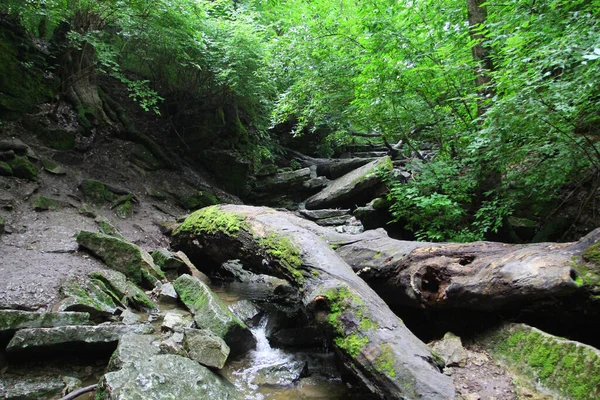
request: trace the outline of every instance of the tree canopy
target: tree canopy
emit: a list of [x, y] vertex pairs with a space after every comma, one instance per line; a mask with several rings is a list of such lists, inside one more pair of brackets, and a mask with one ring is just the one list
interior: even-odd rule
[[565, 188], [584, 190], [581, 208], [592, 198], [599, 184], [600, 85], [600, 0], [516, 0], [484, 2], [476, 0], [355, 1], [343, 0], [161, 0], [150, 2], [134, 0], [11, 0], [0, 5], [0, 12], [17, 15], [32, 34], [51, 39], [67, 24], [69, 45], [80, 50], [90, 45], [94, 50], [92, 67], [99, 73], [111, 75], [128, 85], [132, 97], [148, 112], [168, 113], [170, 101], [181, 110], [205, 109], [235, 120], [236, 146], [250, 152], [257, 162], [274, 156], [278, 139], [271, 127], [288, 123], [295, 135], [309, 135], [324, 127], [329, 133], [320, 146], [324, 156], [358, 139], [353, 133], [377, 134], [389, 141], [402, 141], [404, 154], [414, 153], [423, 147], [434, 148], [434, 158], [426, 162], [417, 157], [409, 167], [416, 173], [407, 185], [389, 180], [390, 209], [395, 219], [412, 228], [422, 240], [475, 240], [500, 227], [509, 215], [545, 216], [559, 203], [575, 200], [564, 196]]

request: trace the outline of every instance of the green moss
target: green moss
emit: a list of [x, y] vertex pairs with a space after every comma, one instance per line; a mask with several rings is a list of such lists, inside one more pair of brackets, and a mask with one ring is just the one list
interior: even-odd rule
[[585, 249], [582, 256], [585, 261], [591, 262], [597, 265], [600, 265], [600, 242], [592, 245]]
[[21, 157], [18, 156], [8, 162], [9, 165], [12, 169], [14, 177], [35, 181], [37, 180], [39, 171], [28, 159], [25, 155]]
[[10, 165], [7, 163], [3, 161], [0, 161], [0, 176], [13, 176], [13, 171]]
[[304, 276], [300, 270], [302, 263], [299, 250], [297, 248], [288, 237], [282, 236], [275, 234], [271, 234], [267, 236], [259, 239], [259, 244], [265, 249], [267, 254], [268, 254], [278, 261], [292, 276], [297, 283], [302, 284], [304, 280]]
[[131, 201], [126, 201], [117, 207], [115, 211], [116, 215], [120, 218], [124, 219], [132, 216], [133, 214], [133, 205]]
[[381, 253], [376, 253], [373, 257], [373, 259], [380, 259], [378, 258], [382, 257], [383, 254]]
[[217, 206], [211, 206], [199, 210], [191, 214], [173, 233], [175, 235], [182, 233], [197, 234], [205, 233], [212, 234], [217, 234], [221, 233], [233, 237], [242, 229], [251, 230], [245, 220], [244, 216], [233, 213], [224, 212]]
[[543, 334], [530, 328], [514, 328], [507, 336], [496, 338], [494, 351], [519, 370], [525, 373], [546, 387], [557, 391], [566, 397], [579, 400], [588, 399], [597, 399], [600, 395], [600, 354], [588, 347]]
[[197, 191], [189, 195], [185, 195], [178, 198], [179, 202], [182, 207], [187, 210], [195, 210], [209, 206], [219, 204], [219, 200], [217, 198], [213, 193], [209, 191], [204, 190], [202, 191]]
[[344, 350], [352, 357], [356, 357], [364, 348], [369, 342], [369, 340], [367, 337], [356, 334], [352, 334], [345, 337], [339, 337], [335, 338], [335, 343], [339, 348]]
[[87, 201], [98, 205], [102, 205], [106, 201], [112, 201], [115, 197], [113, 193], [106, 188], [103, 182], [97, 180], [93, 180], [89, 179], [82, 182], [80, 187]]
[[340, 246], [341, 245], [335, 244], [329, 244], [329, 247], [333, 250], [337, 250]]
[[34, 210], [37, 211], [56, 210], [62, 206], [58, 201], [41, 196], [37, 196], [32, 199], [32, 205]]
[[377, 371], [382, 372], [388, 376], [392, 378], [396, 376], [396, 372], [393, 367], [394, 357], [390, 348], [387, 345], [383, 344], [381, 346], [381, 352], [380, 356], [376, 359], [375, 363], [375, 367]]

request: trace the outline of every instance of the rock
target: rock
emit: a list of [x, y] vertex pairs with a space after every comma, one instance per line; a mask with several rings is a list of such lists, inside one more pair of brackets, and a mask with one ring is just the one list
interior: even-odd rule
[[93, 209], [89, 204], [85, 203], [80, 207], [77, 209], [78, 213], [84, 216], [91, 218], [96, 218], [97, 216], [96, 212]]
[[83, 180], [80, 186], [86, 201], [98, 205], [102, 205], [106, 201], [113, 201], [115, 197], [114, 193], [107, 189], [104, 183], [100, 181], [96, 180], [87, 179]]
[[321, 226], [338, 226], [347, 224], [353, 217], [350, 215], [346, 216], [343, 216], [327, 218], [317, 220], [314, 222]]
[[330, 209], [310, 210], [304, 209], [299, 211], [299, 214], [313, 221], [314, 221], [336, 217], [342, 217], [350, 215], [350, 209]]
[[284, 190], [282, 191], [295, 190], [303, 187], [303, 183], [311, 179], [311, 172], [310, 168], [304, 168], [293, 171], [282, 172], [263, 181], [258, 181], [256, 190], [262, 192], [266, 192]]
[[302, 378], [308, 375], [308, 364], [303, 361], [288, 361], [279, 364], [267, 366], [258, 370], [252, 378], [251, 383], [256, 385], [285, 386], [289, 386], [297, 382]]
[[192, 360], [176, 355], [156, 355], [146, 361], [142, 361], [137, 365], [128, 365], [119, 371], [107, 373], [100, 381], [96, 396], [97, 400], [127, 400], [138, 399], [151, 400], [174, 399], [198, 399], [231, 400], [241, 398], [232, 385], [205, 367]]
[[179, 204], [183, 209], [192, 211], [208, 206], [218, 204], [220, 203], [218, 199], [214, 193], [208, 190], [196, 190], [190, 193], [176, 193], [175, 196], [177, 199]]
[[[95, 216], [95, 220], [101, 232], [107, 235], [113, 236], [122, 240], [126, 240], [124, 236], [122, 236], [116, 227], [112, 223], [109, 219], [101, 216]], [[92, 215], [87, 215], [90, 216]]]
[[13, 176], [13, 171], [11, 167], [7, 162], [1, 161], [0, 162], [0, 176]]
[[13, 151], [18, 154], [24, 155], [30, 147], [18, 139], [11, 139], [9, 140], [0, 140], [0, 151]]
[[136, 324], [140, 321], [141, 317], [137, 314], [128, 309], [125, 309], [122, 313], [120, 317], [121, 317], [121, 322], [126, 325], [131, 325]]
[[194, 324], [194, 318], [189, 312], [182, 310], [175, 309], [170, 311], [165, 314], [163, 321], [161, 325], [161, 330], [166, 331], [178, 331], [187, 328], [191, 328]]
[[103, 270], [91, 272], [88, 276], [93, 279], [96, 279], [102, 282], [108, 290], [108, 294], [114, 297], [115, 300], [121, 303], [140, 311], [157, 309], [155, 305], [141, 289], [131, 282], [128, 282], [124, 274], [117, 271]]
[[158, 346], [151, 344], [157, 339], [150, 335], [143, 335], [132, 333], [123, 335], [119, 340], [117, 347], [110, 359], [107, 367], [107, 371], [115, 371], [131, 364], [138, 365], [142, 361], [146, 361], [155, 355], [159, 355], [160, 351]]
[[159, 296], [159, 300], [164, 303], [176, 304], [178, 300], [178, 296], [172, 284], [173, 283], [167, 283], [163, 285], [162, 284], [161, 290]]
[[63, 208], [69, 205], [68, 204], [60, 200], [48, 198], [43, 196], [34, 196], [31, 200], [32, 205], [34, 210], [39, 212], [41, 211], [45, 211], [49, 210], [54, 211]]
[[110, 319], [117, 311], [117, 306], [111, 296], [106, 293], [104, 285], [100, 285], [96, 282], [88, 281], [79, 281], [75, 279], [71, 279], [64, 282], [59, 290], [65, 299], [60, 302], [57, 307], [58, 311], [76, 311], [89, 313], [92, 319]]
[[522, 324], [514, 324], [508, 323], [474, 340], [476, 343], [484, 346], [496, 360], [506, 363], [515, 371], [549, 391], [554, 392], [557, 397], [575, 399], [600, 399], [600, 351], [590, 346], [551, 335], [532, 327]]
[[444, 360], [446, 367], [464, 367], [467, 360], [467, 354], [462, 344], [461, 338], [448, 331], [441, 340], [434, 342], [431, 349]]
[[323, 329], [313, 325], [309, 326], [294, 328], [286, 328], [277, 330], [270, 335], [269, 338], [271, 344], [278, 347], [285, 346], [322, 346], [327, 343], [326, 333]]
[[272, 291], [277, 287], [288, 283], [286, 280], [272, 276], [263, 274], [257, 274], [248, 270], [245, 270], [243, 264], [238, 260], [229, 260], [221, 265], [221, 270], [227, 272], [232, 275], [233, 279], [238, 282], [260, 284], [264, 284], [266, 291]]
[[174, 280], [184, 274], [192, 275], [198, 278], [204, 283], [209, 284], [210, 280], [204, 273], [200, 272], [183, 252], [172, 253], [166, 249], [158, 249], [153, 252], [152, 256], [156, 265], [160, 267], [165, 273], [166, 277], [170, 280]]
[[171, 336], [164, 340], [160, 344], [160, 348], [162, 353], [179, 355], [182, 356], [187, 357], [186, 351], [184, 350], [183, 345], [184, 335], [183, 331], [175, 331]]
[[135, 283], [147, 287], [156, 287], [164, 277], [164, 273], [155, 265], [152, 256], [138, 246], [129, 242], [105, 234], [82, 231], [77, 236], [77, 241], [80, 246], [85, 248], [101, 259], [110, 268], [120, 272], [124, 273], [126, 277]]
[[5, 231], [5, 227], [6, 225], [5, 220], [1, 215], [0, 217], [0, 234], [3, 234]]
[[62, 396], [66, 395], [73, 392], [74, 391], [81, 388], [83, 383], [80, 379], [74, 377], [64, 376], [63, 375], [62, 379], [65, 386], [61, 393]]
[[16, 310], [0, 310], [0, 333], [13, 330], [32, 328], [46, 328], [62, 326], [77, 325], [82, 325], [89, 324], [90, 314], [81, 312], [36, 312]]
[[8, 164], [12, 170], [13, 175], [15, 177], [32, 181], [37, 181], [38, 176], [39, 172], [37, 168], [30, 162], [26, 156], [18, 156], [9, 161]]
[[231, 350], [225, 341], [208, 330], [186, 329], [184, 332], [184, 337], [183, 346], [187, 353], [189, 358], [205, 366], [219, 369], [223, 368]]
[[54, 398], [59, 398], [63, 389], [66, 385], [60, 377], [31, 377], [15, 376], [0, 374], [0, 398], [7, 400], [47, 399]]
[[32, 354], [35, 354], [41, 350], [61, 353], [68, 350], [76, 351], [78, 346], [82, 345], [93, 346], [97, 346], [101, 348], [116, 345], [120, 337], [128, 333], [148, 334], [153, 332], [153, 328], [146, 325], [102, 325], [98, 326], [68, 326], [49, 328], [24, 329], [17, 331], [7, 346], [6, 350], [9, 354], [14, 353], [28, 351]]
[[[380, 169], [389, 170], [393, 169], [390, 157], [383, 157], [359, 168], [333, 181], [330, 185], [320, 192], [306, 200], [306, 209], [320, 209], [339, 206], [352, 205], [365, 201], [373, 197], [373, 188], [382, 182], [376, 171]], [[366, 194], [369, 198], [364, 198]]]
[[262, 311], [257, 307], [251, 301], [247, 300], [240, 300], [229, 306], [229, 308], [240, 320], [246, 324], [251, 326], [255, 326], [259, 321], [262, 315]]
[[146, 147], [138, 143], [131, 154], [130, 158], [133, 164], [143, 169], [150, 171], [155, 171], [165, 167], [164, 166], [163, 163], [158, 160]]
[[181, 300], [190, 310], [194, 315], [195, 322], [199, 328], [207, 329], [224, 340], [230, 346], [232, 356], [236, 356], [242, 354], [255, 347], [256, 341], [249, 329], [233, 314], [209, 288], [197, 278], [187, 275], [183, 275], [174, 282], [174, 286]]
[[46, 159], [42, 159], [42, 163], [44, 170], [54, 175], [65, 175], [66, 173], [64, 169], [58, 164], [51, 160]]

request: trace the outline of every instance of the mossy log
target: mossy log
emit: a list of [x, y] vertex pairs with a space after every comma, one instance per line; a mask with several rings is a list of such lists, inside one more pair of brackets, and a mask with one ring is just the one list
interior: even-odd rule
[[409, 306], [433, 309], [452, 309], [498, 310], [516, 308], [546, 300], [576, 297], [580, 299], [588, 299], [600, 289], [600, 269], [586, 256], [600, 238], [600, 228], [575, 243], [543, 243], [516, 245], [490, 242], [458, 243], [424, 243], [394, 240], [388, 237], [384, 230], [368, 231], [360, 235], [348, 235], [323, 233], [339, 255], [391, 306]]
[[389, 399], [453, 399], [455, 394], [451, 378], [441, 373], [438, 362], [426, 345], [413, 335], [402, 322], [363, 280], [359, 278], [316, 231], [320, 228], [315, 224], [288, 213], [262, 207], [225, 205], [208, 207], [191, 214], [173, 234], [174, 245], [187, 253], [193, 259], [208, 258], [217, 264], [232, 259], [240, 259], [245, 267], [254, 271], [286, 278], [299, 289], [301, 300], [307, 311], [331, 333], [333, 346], [340, 355], [345, 366], [375, 397]]

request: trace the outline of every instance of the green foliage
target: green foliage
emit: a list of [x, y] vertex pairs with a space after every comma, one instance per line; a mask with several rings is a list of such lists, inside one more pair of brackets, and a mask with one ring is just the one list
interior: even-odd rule
[[222, 211], [218, 206], [210, 206], [196, 211], [186, 218], [186, 220], [174, 231], [173, 236], [180, 233], [201, 234], [199, 233], [218, 234], [224, 234], [230, 236], [235, 236], [240, 230], [244, 229], [249, 230], [243, 216], [232, 213]]
[[304, 281], [304, 277], [300, 269], [302, 265], [302, 261], [300, 257], [300, 252], [288, 237], [283, 236], [276, 234], [271, 234], [267, 236], [259, 239], [259, 243], [266, 251], [266, 253], [280, 262], [283, 266], [292, 276], [298, 284], [302, 284]]

